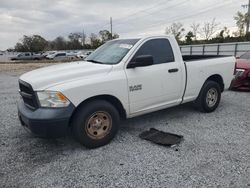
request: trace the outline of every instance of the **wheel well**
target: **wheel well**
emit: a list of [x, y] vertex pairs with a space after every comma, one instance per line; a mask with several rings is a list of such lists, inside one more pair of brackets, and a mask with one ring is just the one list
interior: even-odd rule
[[78, 105], [74, 111], [71, 117], [71, 119], [72, 119], [75, 113], [79, 108], [87, 103], [88, 103], [95, 100], [104, 100], [110, 103], [118, 110], [119, 114], [122, 119], [126, 119], [126, 112], [121, 102], [120, 101], [120, 100], [113, 96], [109, 95], [101, 95], [97, 96], [91, 97], [85, 100]]
[[218, 83], [221, 89], [221, 93], [222, 92], [224, 91], [224, 84], [223, 79], [220, 75], [216, 74], [217, 75], [213, 75], [209, 77], [206, 81], [209, 80], [213, 81]]

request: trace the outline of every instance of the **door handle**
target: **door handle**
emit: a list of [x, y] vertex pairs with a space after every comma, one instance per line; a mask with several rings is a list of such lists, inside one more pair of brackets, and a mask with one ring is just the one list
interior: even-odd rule
[[175, 69], [169, 69], [168, 72], [171, 73], [178, 72], [178, 68], [173, 68]]

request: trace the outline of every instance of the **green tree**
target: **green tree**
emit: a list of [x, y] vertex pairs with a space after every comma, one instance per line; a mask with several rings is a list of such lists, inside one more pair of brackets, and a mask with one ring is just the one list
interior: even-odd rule
[[180, 39], [183, 37], [185, 29], [183, 28], [183, 24], [181, 23], [173, 23], [171, 26], [167, 27], [165, 32], [166, 34], [170, 34], [174, 35], [177, 41], [180, 42]]
[[230, 30], [226, 27], [224, 27], [219, 33], [219, 34], [215, 37], [219, 39], [219, 42], [225, 42], [223, 41], [227, 38], [230, 38]]
[[194, 32], [189, 31], [185, 37], [185, 40], [186, 44], [192, 44], [193, 40], [193, 38], [196, 36], [192, 33]]
[[10, 52], [14, 52], [16, 50], [13, 48], [9, 48], [5, 51]]
[[99, 34], [101, 38], [102, 43], [104, 43], [108, 41], [109, 40], [115, 39], [120, 37], [119, 36], [119, 35], [115, 33], [111, 34], [108, 30], [102, 30], [98, 32], [100, 33]]
[[50, 42], [49, 48], [53, 50], [66, 50], [67, 48], [67, 42], [62, 36], [58, 36], [57, 38]]
[[82, 38], [82, 34], [80, 32], [76, 32], [74, 33], [70, 33], [68, 36], [69, 39], [68, 46], [69, 49], [82, 49], [83, 47], [81, 43]]
[[113, 34], [113, 39], [115, 39], [119, 38], [119, 35], [116, 33]]
[[101, 40], [100, 40], [96, 34], [92, 33], [91, 32], [90, 38], [90, 42], [91, 48], [95, 49], [96, 48], [97, 48], [101, 45], [103, 44]]
[[112, 39], [112, 37], [111, 33], [107, 30], [102, 30], [98, 32], [100, 33], [99, 34], [103, 43], [107, 41]]
[[48, 41], [47, 41], [42, 37], [40, 35], [36, 35], [28, 36], [24, 35], [22, 39], [15, 45], [15, 51], [22, 52], [37, 52], [44, 51], [45, 49], [48, 45]]
[[246, 31], [247, 25], [247, 24], [249, 21], [249, 16], [246, 12], [245, 14], [238, 11], [234, 17], [234, 19], [236, 22], [236, 24], [238, 28], [238, 32], [234, 34], [237, 36], [237, 35], [240, 36], [244, 36], [245, 33], [246, 35], [248, 31]]

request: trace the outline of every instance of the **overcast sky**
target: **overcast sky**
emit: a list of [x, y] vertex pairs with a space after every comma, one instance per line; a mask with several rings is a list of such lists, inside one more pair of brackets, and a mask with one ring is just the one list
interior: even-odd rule
[[25, 35], [39, 34], [48, 40], [52, 40], [58, 36], [66, 36], [71, 32], [80, 32], [84, 29], [86, 34], [95, 33], [102, 29], [109, 29], [109, 17], [113, 16], [113, 31], [117, 33], [122, 37], [126, 37], [153, 34], [164, 34], [165, 27], [174, 22], [182, 22], [187, 29], [192, 22], [201, 23], [206, 21], [210, 21], [215, 17], [220, 24], [221, 29], [224, 25], [234, 30], [235, 24], [233, 17], [237, 11], [248, 11], [240, 6], [243, 4], [247, 4], [248, 0], [158, 0], [0, 0], [0, 50], [4, 50], [15, 45], [16, 42]]

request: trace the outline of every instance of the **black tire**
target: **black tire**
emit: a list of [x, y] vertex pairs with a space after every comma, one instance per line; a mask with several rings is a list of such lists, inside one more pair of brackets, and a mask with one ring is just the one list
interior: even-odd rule
[[[78, 141], [83, 145], [88, 148], [95, 148], [108, 144], [115, 136], [119, 128], [119, 121], [120, 119], [119, 114], [117, 110], [113, 105], [106, 101], [102, 100], [96, 100], [87, 103], [80, 107], [76, 112], [73, 117], [72, 124], [72, 130], [73, 134], [77, 141]], [[111, 128], [109, 125], [106, 129], [104, 125], [108, 124], [102, 123], [105, 121], [109, 122], [110, 117], [111, 119]], [[103, 118], [100, 124], [96, 125], [101, 120], [97, 118], [100, 114], [102, 114]], [[99, 135], [98, 131], [106, 131], [105, 135]], [[93, 121], [96, 123], [96, 124], [92, 124], [89, 122]], [[92, 129], [98, 129], [95, 133]], [[106, 114], [106, 121], [104, 118]], [[101, 129], [100, 127], [98, 128], [97, 126], [101, 126]], [[96, 118], [95, 115], [98, 114]], [[93, 131], [93, 133], [90, 132]], [[95, 122], [98, 121], [97, 123]]]
[[[205, 82], [200, 92], [198, 97], [195, 102], [195, 107], [202, 112], [206, 112], [209, 113], [214, 111], [218, 106], [220, 102], [221, 96], [221, 89], [218, 83], [213, 81], [208, 80], [208, 81]], [[210, 91], [212, 95], [213, 91], [215, 94], [213, 95], [217, 97], [210, 97]]]

